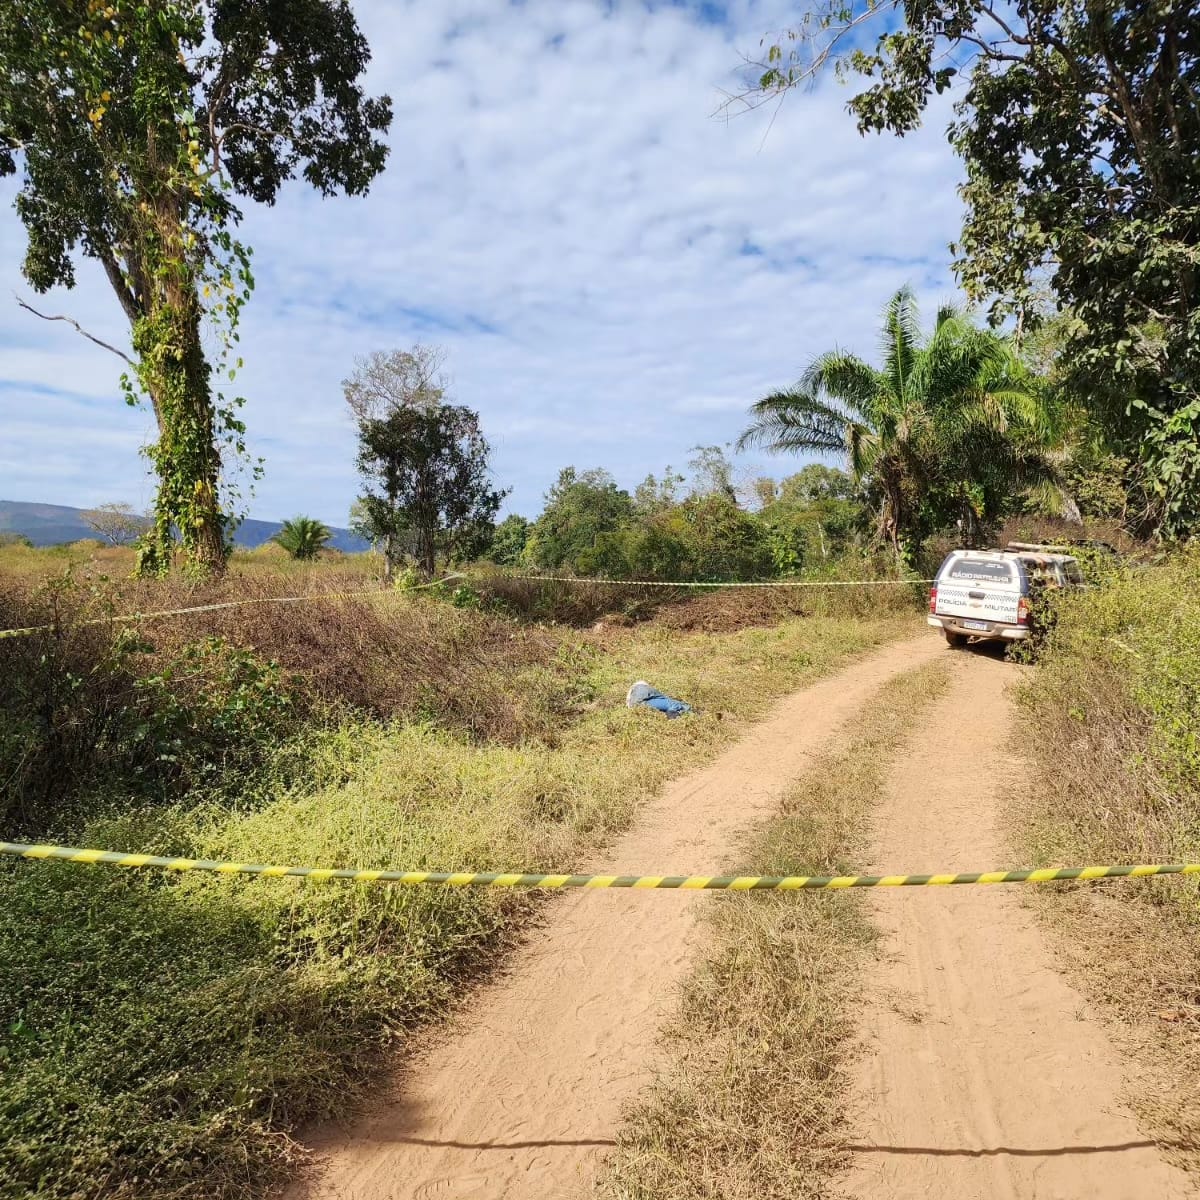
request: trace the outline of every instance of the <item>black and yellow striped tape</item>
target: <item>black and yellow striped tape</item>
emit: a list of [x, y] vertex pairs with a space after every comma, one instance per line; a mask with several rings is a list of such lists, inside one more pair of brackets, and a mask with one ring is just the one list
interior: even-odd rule
[[129, 868], [154, 868], [178, 872], [198, 870], [230, 875], [243, 874], [270, 878], [284, 877], [458, 887], [596, 888], [669, 889], [738, 891], [831, 889], [1048, 882], [1058, 880], [1096, 880], [1105, 878], [1200, 874], [1200, 863], [1098, 866], [942, 874], [918, 874], [875, 876], [664, 876], [539, 874], [480, 872], [443, 872], [303, 867], [155, 856], [59, 846], [0, 842], [0, 854], [35, 860], [54, 859], [77, 863], [114, 865]]

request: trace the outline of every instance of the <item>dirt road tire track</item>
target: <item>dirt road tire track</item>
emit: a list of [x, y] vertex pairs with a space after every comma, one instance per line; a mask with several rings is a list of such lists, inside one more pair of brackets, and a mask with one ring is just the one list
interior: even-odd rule
[[[858, 1073], [859, 1131], [855, 1165], [843, 1188], [848, 1197], [899, 1200], [951, 1195], [964, 1200], [1134, 1200], [1151, 1196], [1174, 1200], [1195, 1195], [1183, 1173], [1165, 1163], [1119, 1100], [1124, 1081], [1120, 1060], [1078, 993], [1057, 970], [1017, 889], [970, 887], [870, 895], [874, 919], [885, 932], [880, 967], [872, 976], [862, 1022], [868, 1048]], [[876, 817], [872, 870], [977, 870], [1003, 865], [1001, 820], [1006, 790], [1030, 785], [1026, 766], [1012, 749], [1013, 707], [1008, 691], [1019, 669], [980, 652], [959, 652], [955, 681], [892, 774]]]
[[[294, 1200], [554, 1200], [586, 1194], [599, 1157], [616, 1136], [623, 1104], [650, 1078], [655, 1037], [692, 958], [695, 913], [707, 897], [698, 893], [601, 891], [566, 895], [556, 902], [546, 927], [517, 953], [503, 978], [484, 987], [421, 1057], [409, 1064], [391, 1096], [350, 1131], [330, 1131], [313, 1141], [321, 1163], [313, 1179], [287, 1193]], [[930, 637], [922, 636], [887, 647], [778, 703], [770, 716], [716, 761], [667, 788], [594, 870], [639, 873], [709, 873], [727, 864], [739, 837], [770, 811], [782, 791], [884, 682], [946, 651]]]

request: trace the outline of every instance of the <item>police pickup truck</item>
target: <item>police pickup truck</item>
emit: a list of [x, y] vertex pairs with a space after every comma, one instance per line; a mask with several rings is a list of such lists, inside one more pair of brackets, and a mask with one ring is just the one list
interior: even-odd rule
[[1015, 641], [1030, 637], [1031, 597], [1038, 589], [1082, 586], [1084, 581], [1077, 559], [1069, 554], [1052, 552], [1035, 547], [1012, 544], [1005, 550], [954, 550], [946, 557], [930, 590], [928, 624], [941, 629], [950, 646], [964, 646], [969, 639]]

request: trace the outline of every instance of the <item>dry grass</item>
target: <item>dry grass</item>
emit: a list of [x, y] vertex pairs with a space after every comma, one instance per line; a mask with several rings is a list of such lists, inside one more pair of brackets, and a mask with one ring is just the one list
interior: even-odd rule
[[[148, 875], [66, 865], [7, 863], [0, 872], [0, 1195], [58, 1200], [244, 1200], [289, 1171], [301, 1154], [290, 1133], [306, 1120], [345, 1113], [415, 1027], [440, 1015], [499, 955], [526, 922], [534, 899], [512, 895]], [[642, 799], [673, 775], [713, 755], [781, 693], [833, 669], [853, 655], [915, 628], [908, 615], [871, 621], [820, 619], [720, 635], [680, 634], [648, 624], [585, 637], [564, 629], [551, 637], [552, 660], [512, 670], [508, 661], [487, 668], [511, 689], [527, 694], [533, 673], [549, 672], [551, 692], [569, 679], [576, 707], [551, 730], [510, 744], [428, 721], [354, 721], [316, 736], [299, 783], [280, 782], [270, 803], [272, 765], [246, 766], [219, 803], [183, 808], [141, 803], [75, 828], [83, 843], [187, 855], [346, 865], [569, 869], [630, 820]], [[464, 626], [468, 649], [496, 636], [497, 618], [401, 596], [394, 603], [422, 638]], [[677, 723], [623, 706], [625, 688], [639, 675], [699, 705], [700, 714]], [[550, 637], [509, 624], [512, 634]]]
[[[1037, 761], [1036, 783], [1011, 818], [1015, 853], [1039, 866], [1089, 863], [1199, 861], [1200, 855], [1200, 559], [1194, 551], [1161, 566], [1124, 577], [1068, 606], [1061, 614], [1042, 667], [1024, 695], [1023, 743]], [[1026, 897], [1046, 927], [1066, 973], [1105, 1018], [1132, 1069], [1129, 1100], [1145, 1128], [1187, 1169], [1200, 1172], [1200, 904], [1195, 880], [1164, 878], [1120, 885], [1063, 886]]]
[[[728, 896], [712, 906], [709, 955], [684, 986], [679, 1014], [664, 1035], [665, 1064], [647, 1099], [632, 1109], [599, 1191], [624, 1200], [786, 1200], [831, 1195], [834, 1175], [845, 1166], [846, 1088], [856, 1022], [856, 1006], [875, 936], [855, 895], [844, 893]], [[887, 766], [948, 680], [948, 667], [939, 662], [887, 684], [847, 732], [848, 748], [818, 759], [787, 795], [780, 814], [757, 837], [745, 856], [755, 872], [828, 874], [853, 872]]]
[[[227, 769], [242, 773], [257, 752], [309, 729], [365, 719], [423, 721], [482, 740], [512, 743], [556, 736], [561, 725], [577, 717], [591, 698], [578, 675], [577, 648], [566, 645], [563, 634], [456, 607], [427, 595], [392, 592], [287, 605], [259, 604], [133, 623], [109, 621], [110, 614], [288, 594], [298, 582], [267, 574], [259, 579], [231, 578], [197, 596], [177, 580], [152, 586], [73, 578], [34, 585], [0, 576], [0, 628], [52, 624], [52, 631], [0, 641], [0, 669], [10, 683], [0, 696], [0, 746], [7, 761], [0, 778], [0, 814], [8, 818], [10, 832], [62, 831], [81, 798], [132, 784], [168, 799]], [[338, 577], [317, 575], [306, 581], [309, 593], [334, 589]], [[258, 729], [252, 745], [245, 735], [255, 723]]]
[[[603, 583], [582, 579], [569, 581], [516, 579], [497, 572], [483, 571], [472, 574], [472, 583], [496, 608], [525, 620], [548, 620], [576, 626], [598, 623], [610, 627], [627, 627], [646, 620], [679, 631], [725, 632], [775, 624], [786, 619], [805, 616], [870, 617], [918, 610], [926, 599], [926, 588], [916, 585], [804, 587], [720, 588], [707, 591], [688, 588], [642, 587], [633, 584]], [[839, 564], [840, 573], [830, 573], [830, 580], [884, 578], [874, 563], [848, 562]]]

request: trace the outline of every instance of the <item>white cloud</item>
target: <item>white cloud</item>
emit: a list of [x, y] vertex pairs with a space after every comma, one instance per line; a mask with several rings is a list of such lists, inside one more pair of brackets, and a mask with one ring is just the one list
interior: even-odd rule
[[[481, 410], [501, 482], [514, 486], [513, 507], [531, 513], [561, 465], [606, 465], [629, 486], [648, 470], [684, 461], [691, 444], [732, 441], [753, 398], [795, 378], [808, 356], [835, 343], [872, 352], [878, 311], [891, 290], [910, 280], [929, 305], [951, 292], [946, 245], [958, 230], [957, 165], [943, 141], [944, 111], [906, 140], [860, 139], [844, 109], [846, 93], [833, 84], [788, 101], [768, 131], [769, 112], [725, 122], [710, 117], [743, 51], [786, 20], [786, 6], [737, 2], [724, 25], [704, 21], [694, 9], [584, 0], [360, 2], [355, 5], [375, 55], [369, 83], [396, 101], [389, 166], [366, 199], [324, 201], [297, 182], [273, 209], [248, 211], [243, 233], [255, 250], [256, 292], [245, 314], [243, 390], [252, 452], [265, 455], [267, 474], [252, 508], [264, 518], [306, 511], [340, 524], [354, 495], [353, 438], [338, 388], [357, 354], [423, 340], [446, 345], [456, 398]], [[45, 325], [7, 305], [0, 307], [0, 402], [6, 415], [0, 496], [72, 503], [145, 496], [144, 465], [135, 451], [146, 434], [146, 416], [123, 408], [115, 386], [120, 364], [61, 325]], [[68, 311], [109, 341], [123, 338], [122, 320], [99, 272], [85, 269], [75, 294], [45, 298], [48, 311]], [[13, 213], [0, 213], [0, 276], [27, 295], [18, 275], [22, 236]], [[63, 392], [70, 417], [38, 419], [44, 388]]]

